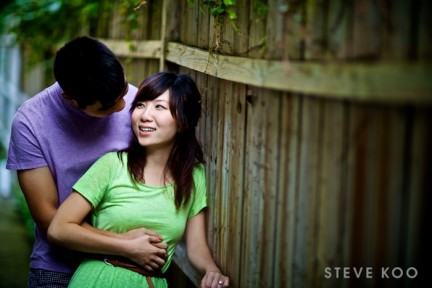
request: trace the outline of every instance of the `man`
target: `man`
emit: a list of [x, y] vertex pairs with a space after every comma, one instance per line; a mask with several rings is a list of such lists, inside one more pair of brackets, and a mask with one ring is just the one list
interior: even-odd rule
[[77, 253], [48, 243], [46, 235], [50, 223], [58, 207], [72, 191], [72, 186], [99, 157], [110, 151], [116, 151], [126, 148], [131, 136], [129, 108], [137, 89], [126, 82], [122, 66], [116, 56], [103, 43], [86, 36], [74, 39], [63, 46], [57, 53], [53, 64], [54, 74], [57, 82], [25, 102], [18, 110], [13, 121], [7, 164], [7, 169], [17, 170], [18, 179], [35, 223], [35, 241], [30, 261], [30, 275], [27, 287], [66, 287], [80, 260]]

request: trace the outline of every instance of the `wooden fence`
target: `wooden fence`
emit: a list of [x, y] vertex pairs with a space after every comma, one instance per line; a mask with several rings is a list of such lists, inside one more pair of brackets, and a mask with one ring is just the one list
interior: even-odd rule
[[[227, 18], [221, 23], [200, 7], [207, 8], [201, 0], [192, 5], [186, 1], [149, 1], [139, 9], [139, 28], [131, 33], [120, 23], [123, 16], [118, 9], [100, 17], [103, 23], [95, 35], [107, 43], [122, 59], [130, 82], [137, 84], [146, 76], [163, 69], [171, 69], [192, 75], [202, 92], [204, 113], [199, 126], [199, 135], [206, 152], [209, 205], [208, 238], [214, 257], [224, 272], [230, 276], [232, 287], [413, 287], [432, 268], [428, 261], [431, 239], [425, 233], [430, 226], [432, 142], [432, 51], [431, 2], [426, 0], [407, 1], [361, 0], [344, 1], [328, 0], [295, 0], [237, 0], [235, 27]], [[176, 264], [197, 284], [199, 277], [185, 260], [184, 251], [181, 246], [176, 253]]]

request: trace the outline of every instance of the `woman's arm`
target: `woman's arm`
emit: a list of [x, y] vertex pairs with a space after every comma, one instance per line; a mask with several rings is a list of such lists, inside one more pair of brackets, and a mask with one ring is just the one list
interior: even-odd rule
[[200, 213], [188, 220], [186, 228], [186, 244], [188, 257], [192, 265], [202, 273], [205, 274], [201, 282], [201, 287], [210, 287], [214, 288], [227, 287], [229, 286], [229, 278], [223, 275], [213, 260], [210, 250], [207, 244], [205, 230], [205, 212], [201, 211]]
[[147, 270], [152, 271], [160, 268], [165, 262], [167, 245], [158, 237], [145, 234], [141, 236], [131, 239], [112, 237], [85, 228], [81, 226], [85, 218], [92, 209], [92, 205], [79, 193], [73, 192], [62, 204], [58, 209], [48, 229], [48, 239], [53, 242], [71, 249], [83, 252], [100, 254], [115, 255], [126, 257], [141, 265]]
[[96, 233], [103, 235], [121, 239], [130, 239], [130, 240], [146, 235], [150, 236], [154, 236], [158, 239], [162, 237], [156, 232], [149, 229], [143, 228], [138, 228], [122, 233], [118, 233], [100, 229], [95, 227], [88, 223], [89, 222], [84, 221], [81, 225], [83, 227]]

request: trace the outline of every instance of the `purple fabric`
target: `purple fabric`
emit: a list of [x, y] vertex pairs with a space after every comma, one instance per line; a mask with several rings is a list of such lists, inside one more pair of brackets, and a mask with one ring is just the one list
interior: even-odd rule
[[[52, 173], [57, 186], [60, 204], [71, 193], [73, 185], [96, 160], [107, 152], [120, 150], [126, 147], [131, 136], [129, 108], [137, 90], [136, 87], [130, 85], [128, 93], [124, 98], [126, 102], [125, 108], [121, 111], [102, 118], [97, 118], [89, 116], [80, 110], [73, 107], [61, 97], [62, 88], [56, 83], [25, 102], [18, 110], [13, 121], [11, 137], [6, 168], [12, 170], [22, 170], [48, 166]], [[35, 226], [35, 241], [29, 267], [68, 273], [74, 271], [78, 263], [76, 259], [78, 253], [56, 246], [48, 244], [45, 235]]]

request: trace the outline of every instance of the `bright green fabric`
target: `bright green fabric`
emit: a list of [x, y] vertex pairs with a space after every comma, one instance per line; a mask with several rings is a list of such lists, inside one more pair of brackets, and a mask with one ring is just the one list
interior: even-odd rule
[[[188, 206], [177, 211], [174, 204], [174, 193], [172, 183], [165, 186], [154, 186], [138, 183], [135, 187], [127, 171], [127, 157], [124, 152], [122, 162], [118, 157], [116, 151], [105, 155], [98, 160], [72, 188], [77, 191], [87, 199], [93, 206], [92, 220], [94, 227], [115, 232], [125, 232], [135, 228], [144, 227], [158, 232], [168, 245], [168, 258], [161, 272], [166, 271], [171, 261], [176, 246], [184, 232], [187, 219], [196, 215], [206, 206], [206, 196], [205, 173], [203, 165], [197, 166], [194, 170], [195, 193]], [[145, 278], [139, 274], [122, 268], [109, 266], [102, 261], [94, 260], [84, 260], [74, 275], [69, 287], [148, 287]], [[167, 287], [165, 280], [153, 278], [154, 287]]]

